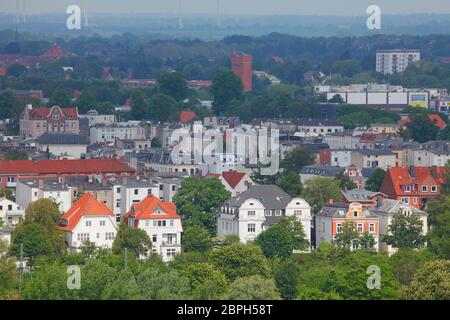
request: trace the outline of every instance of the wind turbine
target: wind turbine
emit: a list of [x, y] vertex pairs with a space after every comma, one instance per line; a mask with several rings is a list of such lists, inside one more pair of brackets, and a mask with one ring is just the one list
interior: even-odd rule
[[221, 28], [221, 18], [220, 11], [221, 7], [220, 4], [220, 0], [217, 0], [217, 18], [216, 25], [217, 23], [217, 28]]
[[87, 28], [89, 23], [88, 14], [87, 0], [84, 0], [83, 3], [84, 14], [85, 26]]
[[178, 29], [183, 29], [184, 25], [183, 27], [182, 16], [182, 6], [181, 1], [183, 0], [179, 0], [178, 5]]

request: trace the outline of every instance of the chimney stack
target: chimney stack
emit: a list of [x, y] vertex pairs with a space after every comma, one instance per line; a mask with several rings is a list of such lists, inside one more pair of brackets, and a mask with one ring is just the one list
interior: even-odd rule
[[432, 177], [436, 178], [438, 176], [437, 171], [437, 166], [435, 165], [434, 164], [431, 168], [431, 173]]
[[378, 196], [377, 199], [376, 207], [379, 208], [381, 207], [382, 203], [382, 197], [380, 196]]
[[411, 178], [415, 178], [416, 177], [415, 172], [415, 166], [410, 166], [410, 176]]

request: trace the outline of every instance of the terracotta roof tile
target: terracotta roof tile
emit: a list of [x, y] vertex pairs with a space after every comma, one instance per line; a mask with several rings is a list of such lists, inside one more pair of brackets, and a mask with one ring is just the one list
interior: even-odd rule
[[81, 196], [67, 212], [63, 215], [62, 220], [68, 224], [66, 225], [61, 225], [58, 229], [65, 231], [73, 231], [83, 216], [110, 216], [114, 217], [114, 215], [108, 207], [102, 202], [96, 199], [91, 193], [87, 192]]
[[[169, 202], [165, 202], [151, 195], [143, 199], [140, 203], [133, 204], [132, 208], [125, 216], [126, 220], [130, 217], [135, 217], [137, 226], [138, 220], [143, 219], [179, 219], [182, 217], [176, 213], [176, 207], [174, 203]], [[159, 213], [157, 214], [158, 210], [165, 214]]]

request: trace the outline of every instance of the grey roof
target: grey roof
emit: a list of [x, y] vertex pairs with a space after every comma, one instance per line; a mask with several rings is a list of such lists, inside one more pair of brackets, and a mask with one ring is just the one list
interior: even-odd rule
[[[337, 218], [345, 218], [346, 213], [348, 212], [349, 206], [351, 204], [345, 203], [334, 203], [332, 204], [328, 204], [322, 207], [318, 214], [318, 215], [323, 216]], [[375, 216], [369, 211], [371, 210], [368, 210], [364, 211], [365, 217], [363, 218], [371, 218]]]
[[379, 192], [374, 192], [364, 189], [355, 188], [355, 189], [347, 191], [341, 191], [345, 199], [349, 202], [363, 202], [371, 200], [374, 197], [383, 193]]
[[407, 207], [412, 209], [412, 213], [421, 216], [425, 216], [428, 214], [427, 213], [419, 209], [413, 207], [409, 205], [405, 204], [398, 200], [388, 199], [383, 199], [380, 206], [375, 206], [370, 209], [370, 212], [376, 215], [384, 215], [388, 214], [390, 215], [397, 214], [400, 210], [402, 208]]
[[149, 180], [144, 178], [138, 178], [140, 179], [134, 178], [126, 177], [122, 179], [122, 186], [124, 187], [137, 188], [141, 188], [156, 187], [156, 184]]
[[337, 167], [321, 165], [309, 165], [311, 166], [306, 166], [301, 169], [300, 174], [307, 174], [320, 176], [329, 177], [334, 177], [346, 170], [342, 167]]
[[230, 198], [225, 204], [225, 206], [236, 207], [240, 207], [246, 200], [250, 199], [254, 199], [260, 201], [267, 210], [280, 210], [284, 209], [292, 199], [292, 197], [275, 185], [257, 185], [252, 187], [246, 191], [235, 197]]
[[71, 133], [54, 133], [46, 132], [35, 140], [41, 144], [45, 144], [68, 145], [86, 145], [88, 144], [84, 137], [81, 136], [77, 134]]
[[376, 155], [395, 155], [391, 150], [387, 149], [371, 149], [373, 150], [367, 149], [358, 149], [360, 150], [355, 150], [355, 152], [358, 152], [362, 154], [363, 155], [369, 155], [367, 156]]

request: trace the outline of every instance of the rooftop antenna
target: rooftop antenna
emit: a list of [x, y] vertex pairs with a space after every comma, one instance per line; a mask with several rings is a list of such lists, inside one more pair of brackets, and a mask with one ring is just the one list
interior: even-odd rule
[[182, 14], [181, 15], [182, 7], [181, 0], [179, 0], [178, 7], [178, 29], [183, 29]]
[[27, 17], [25, 7], [26, 9], [26, 4], [25, 6], [26, 0], [22, 0], [22, 23], [26, 23], [27, 21]]
[[221, 7], [220, 4], [220, 0], [217, 0], [217, 19], [216, 24], [217, 22], [217, 28], [221, 28], [221, 18], [220, 11]]
[[87, 0], [84, 0], [83, 3], [85, 25], [86, 29], [87, 28], [89, 23], [88, 12]]
[[18, 31], [19, 19], [20, 13], [19, 0], [16, 0], [16, 25], [15, 40], [17, 43], [18, 39]]

